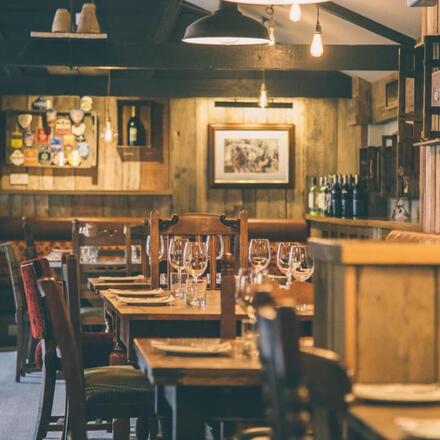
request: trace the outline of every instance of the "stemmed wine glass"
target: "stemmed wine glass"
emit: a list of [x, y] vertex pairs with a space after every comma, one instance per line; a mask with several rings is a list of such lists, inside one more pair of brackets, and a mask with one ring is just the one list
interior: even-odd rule
[[287, 277], [287, 287], [291, 286], [292, 277], [292, 273], [291, 266], [290, 262], [292, 249], [295, 247], [300, 246], [300, 244], [296, 242], [280, 242], [278, 246], [277, 253], [277, 266], [280, 272]]
[[216, 251], [216, 259], [219, 260], [223, 257], [224, 251], [224, 243], [223, 236], [219, 235], [214, 236], [210, 236], [208, 235], [206, 239], [206, 244], [209, 255], [211, 241], [215, 247]]
[[292, 248], [291, 253], [291, 270], [294, 278], [299, 281], [304, 282], [308, 280], [312, 275], [314, 271], [314, 261], [310, 253], [308, 246], [304, 245], [300, 245]]
[[251, 320], [255, 320], [256, 315], [255, 310], [253, 303], [255, 294], [255, 285], [257, 281], [257, 277], [258, 273], [254, 269], [250, 268], [240, 268], [238, 274], [236, 278], [236, 295], [235, 295], [237, 303], [241, 305], [245, 310], [248, 316]]
[[199, 278], [205, 271], [207, 267], [208, 261], [208, 255], [207, 246], [205, 242], [198, 242], [200, 241], [192, 242], [189, 241], [185, 244], [183, 257], [184, 261], [184, 265], [189, 274], [193, 277], [195, 283], [197, 284]]
[[[164, 244], [164, 240], [162, 235], [160, 235], [159, 238], [159, 260], [162, 260], [165, 250]], [[151, 262], [151, 236], [149, 235], [147, 236], [146, 247], [146, 252]]]
[[178, 286], [176, 290], [177, 296], [183, 296], [185, 291], [182, 285], [182, 272], [185, 267], [184, 260], [184, 253], [185, 247], [188, 242], [188, 239], [182, 238], [172, 238], [169, 245], [168, 252], [168, 259], [169, 263], [173, 268], [177, 270], [178, 277], [177, 280]]
[[270, 243], [268, 239], [251, 239], [249, 246], [249, 261], [256, 271], [260, 272], [267, 268], [270, 262], [271, 254], [270, 247]]

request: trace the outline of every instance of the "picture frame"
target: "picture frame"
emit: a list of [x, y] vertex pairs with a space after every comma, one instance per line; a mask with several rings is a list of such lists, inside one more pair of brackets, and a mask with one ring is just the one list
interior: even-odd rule
[[294, 162], [295, 128], [293, 124], [209, 124], [208, 129], [208, 155], [209, 183], [212, 188], [294, 188]]

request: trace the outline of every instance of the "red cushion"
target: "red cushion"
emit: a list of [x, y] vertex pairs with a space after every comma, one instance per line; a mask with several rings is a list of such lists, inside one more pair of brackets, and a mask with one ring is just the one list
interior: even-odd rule
[[38, 258], [24, 262], [20, 266], [21, 272], [28, 310], [31, 329], [33, 338], [39, 340], [44, 337], [45, 325], [44, 316], [41, 305], [41, 298], [38, 291], [37, 280], [41, 277], [47, 277], [51, 275], [49, 263], [45, 257], [39, 257]]

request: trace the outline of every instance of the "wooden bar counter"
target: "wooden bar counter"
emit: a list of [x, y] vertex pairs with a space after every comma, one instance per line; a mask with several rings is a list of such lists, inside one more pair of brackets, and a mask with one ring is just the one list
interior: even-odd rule
[[421, 226], [416, 223], [390, 221], [382, 219], [347, 219], [310, 215], [306, 215], [305, 218], [308, 224], [310, 232], [310, 236], [316, 238], [370, 239], [377, 240], [383, 240], [391, 230], [397, 230], [415, 232], [421, 232]]
[[395, 243], [380, 241], [310, 239], [310, 247], [316, 263], [314, 278], [315, 292], [315, 305], [314, 334], [316, 346], [331, 349], [339, 353], [352, 373], [356, 382], [369, 383], [389, 383], [434, 382], [440, 380], [440, 245], [407, 243]]

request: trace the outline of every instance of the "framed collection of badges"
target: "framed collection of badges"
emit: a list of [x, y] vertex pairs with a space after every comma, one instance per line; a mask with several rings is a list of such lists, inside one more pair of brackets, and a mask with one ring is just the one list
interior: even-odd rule
[[78, 108], [67, 112], [58, 112], [54, 109], [48, 109], [44, 111], [6, 111], [6, 164], [13, 167], [46, 168], [92, 168], [97, 166], [98, 122], [96, 113]]

